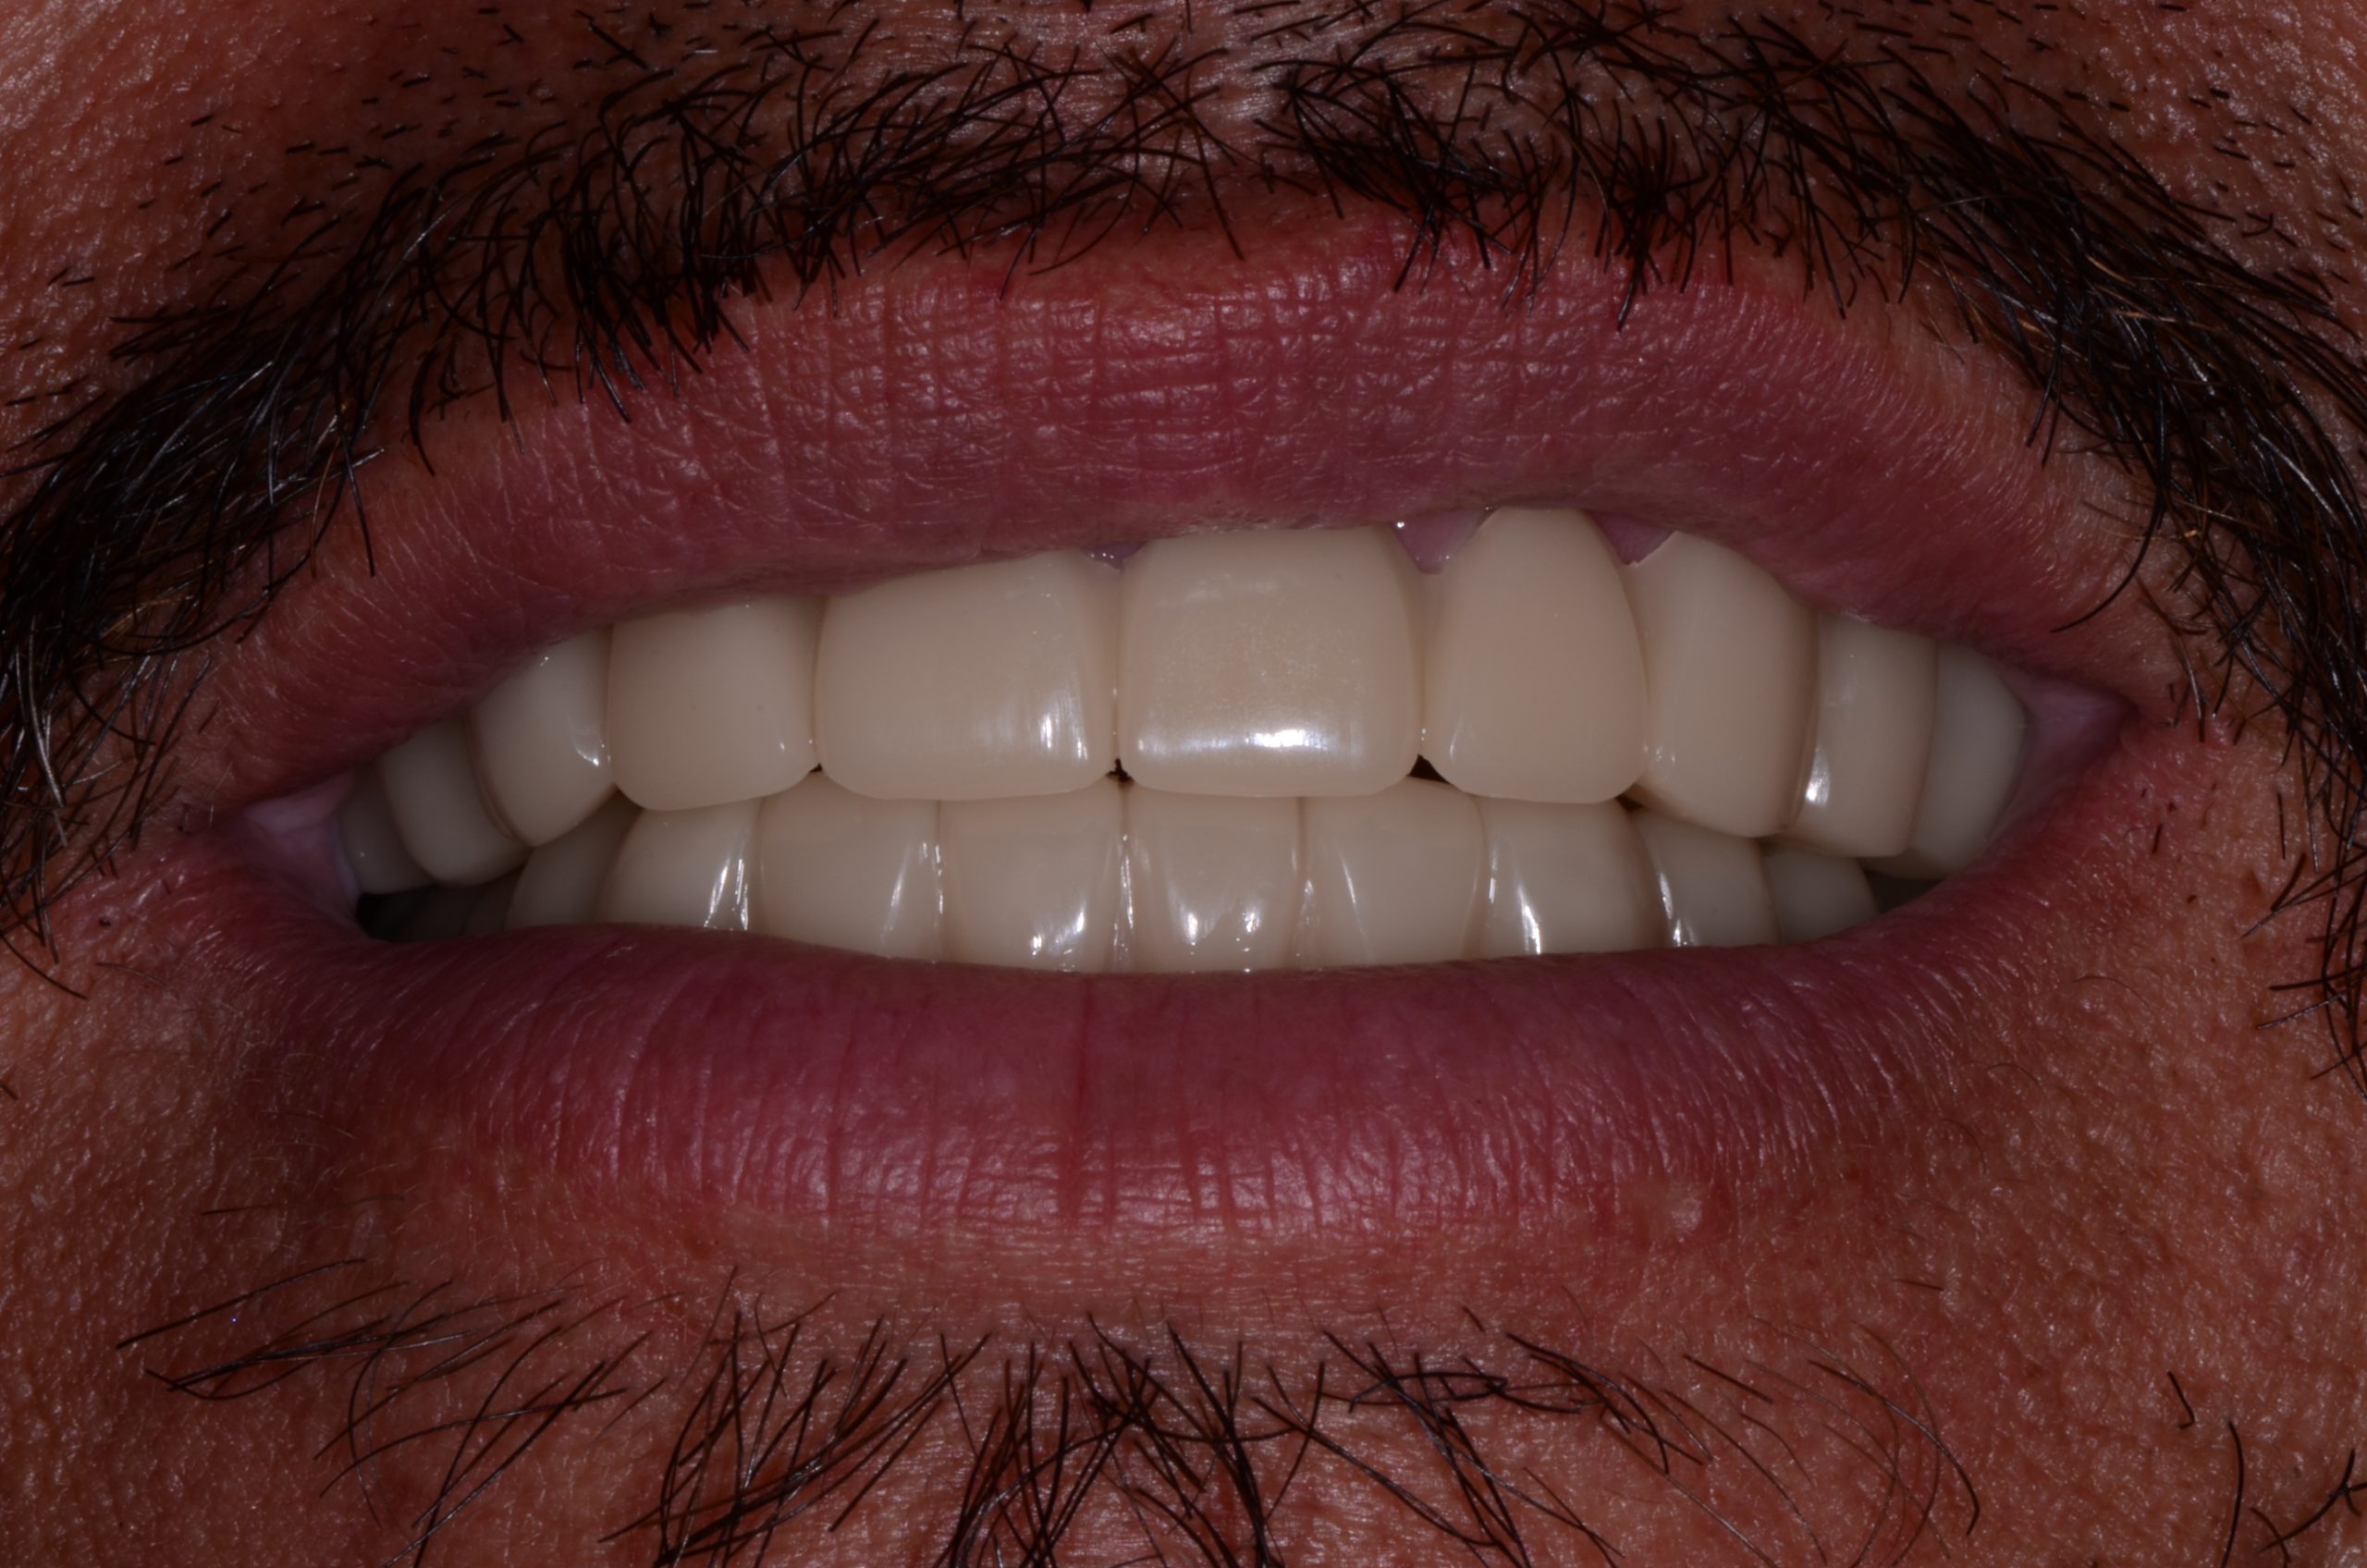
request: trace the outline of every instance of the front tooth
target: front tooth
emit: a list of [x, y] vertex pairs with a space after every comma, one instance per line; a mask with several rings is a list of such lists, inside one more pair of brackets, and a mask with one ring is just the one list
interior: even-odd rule
[[1788, 825], [1798, 806], [1817, 670], [1816, 619], [1767, 574], [1734, 552], [1695, 536], [1676, 533], [1626, 570], [1648, 675], [1651, 731], [1647, 763], [1635, 794], [1660, 810], [1732, 835], [1751, 839], [1770, 835]]
[[337, 816], [337, 831], [347, 862], [353, 871], [361, 893], [388, 895], [423, 886], [434, 879], [404, 848], [378, 770], [374, 766], [361, 769]]
[[575, 828], [534, 850], [521, 874], [507, 913], [507, 928], [588, 924], [597, 919], [602, 888], [624, 838], [641, 813], [629, 799], [613, 794], [606, 804]]
[[763, 803], [756, 824], [754, 927], [768, 934], [821, 946], [896, 958], [934, 959], [940, 954], [938, 806], [933, 801], [873, 800], [844, 788], [828, 775], [817, 775]]
[[1175, 537], [1151, 542], [1126, 561], [1122, 573], [1118, 734], [1123, 766], [1137, 782], [1176, 792], [1247, 796], [1369, 794], [1404, 778], [1418, 753], [1420, 665], [1412, 570], [1403, 551], [1384, 531], [1280, 530]]
[[1309, 886], [1299, 949], [1300, 961], [1315, 967], [1441, 962], [1462, 958], [1471, 941], [1482, 888], [1486, 842], [1478, 807], [1472, 798], [1441, 783], [1407, 778], [1372, 796], [1309, 798], [1303, 802], [1303, 839]]
[[1781, 937], [1787, 944], [1819, 940], [1875, 918], [1880, 909], [1862, 868], [1857, 861], [1778, 845], [1765, 851], [1764, 867]]
[[1137, 786], [1126, 791], [1126, 832], [1131, 908], [1128, 953], [1132, 968], [1168, 973], [1280, 968], [1289, 962], [1300, 920], [1302, 882], [1298, 802], [1289, 799], [1249, 799], [1181, 794]]
[[606, 731], [608, 633], [602, 629], [549, 647], [491, 692], [468, 717], [478, 775], [488, 802], [511, 835], [533, 846], [552, 841], [594, 814], [613, 790]]
[[1984, 852], [2020, 773], [2026, 713], [1993, 664], [1968, 649], [1953, 646], [1941, 649], [1937, 668], [1935, 717], [1930, 760], [1910, 839], [1905, 853], [1875, 863], [1875, 870], [1902, 878], [1927, 880], [1947, 876], [1971, 864]]
[[1772, 898], [1759, 846], [1755, 842], [1652, 811], [1637, 812], [1635, 821], [1655, 871], [1667, 938], [1674, 946], [1729, 947], [1772, 943], [1779, 939]]
[[811, 599], [775, 597], [655, 615], [616, 627], [610, 652], [607, 722], [618, 788], [652, 811], [678, 811], [761, 798], [789, 788], [816, 766], [812, 721], [814, 659], [821, 607]]
[[386, 753], [377, 765], [401, 843], [411, 858], [439, 882], [454, 886], [484, 883], [521, 864], [527, 850], [499, 827], [480, 794], [464, 726], [457, 717], [433, 724]]
[[1055, 553], [904, 578], [830, 600], [822, 621], [815, 704], [816, 739], [824, 770], [848, 790], [882, 800], [977, 799], [1073, 791], [1108, 773], [1115, 760], [1116, 570], [1079, 554]]
[[1478, 805], [1487, 842], [1488, 902], [1473, 956], [1490, 958], [1530, 954], [1620, 951], [1662, 947], [1664, 937], [1657, 879], [1628, 813], [1615, 802], [1562, 805], [1485, 798]]
[[956, 962], [1088, 972], [1110, 968], [1119, 923], [1123, 804], [1119, 784], [1107, 778], [1064, 795], [945, 802], [939, 812], [945, 955]]
[[1830, 614], [1819, 619], [1819, 704], [1811, 758], [1799, 815], [1784, 833], [1785, 839], [1838, 856], [1869, 858], [1898, 854], [1908, 844], [1930, 758], [1933, 725], [1937, 648], [1929, 639]]
[[1475, 795], [1556, 802], [1607, 802], [1634, 784], [1643, 766], [1647, 715], [1644, 662], [1617, 559], [1589, 520], [1576, 511], [1508, 508], [1490, 515], [1438, 576], [1425, 679], [1424, 754], [1446, 780]]
[[745, 801], [688, 810], [644, 812], [625, 834], [604, 886], [598, 914], [602, 921], [745, 930], [749, 913], [747, 863], [758, 802]]

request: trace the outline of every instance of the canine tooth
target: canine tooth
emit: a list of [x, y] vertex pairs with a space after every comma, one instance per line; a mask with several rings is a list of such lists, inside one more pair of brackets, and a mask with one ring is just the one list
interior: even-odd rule
[[1927, 638], [1828, 614], [1819, 619], [1819, 698], [1810, 763], [1798, 816], [1784, 833], [1786, 839], [1841, 857], [1880, 857], [1902, 852], [1909, 840], [1930, 758], [1936, 692], [1936, 646]]
[[946, 802], [939, 809], [945, 955], [957, 962], [1086, 972], [1110, 968], [1119, 925], [1123, 806], [1119, 784], [1106, 778], [1070, 794]]
[[889, 800], [977, 799], [1072, 791], [1108, 773], [1117, 756], [1114, 724], [1118, 570], [1076, 553], [1061, 552], [906, 577], [829, 600], [823, 615], [815, 697], [815, 730], [823, 768], [842, 786], [859, 794]]
[[1486, 845], [1478, 809], [1472, 798], [1441, 783], [1406, 778], [1371, 796], [1308, 798], [1303, 803], [1303, 841], [1309, 885], [1298, 957], [1311, 966], [1441, 962], [1463, 957], [1471, 941], [1482, 888]]
[[489, 881], [521, 864], [527, 851], [497, 825], [479, 791], [464, 727], [459, 719], [445, 719], [419, 732], [380, 757], [377, 766], [402, 845], [415, 862], [438, 881], [449, 885], [472, 885]]
[[1743, 839], [1771, 835], [1790, 824], [1798, 804], [1816, 689], [1816, 619], [1767, 574], [1737, 554], [1696, 536], [1676, 533], [1625, 571], [1644, 653], [1650, 716], [1648, 758], [1636, 795], [1650, 806]]
[[1752, 841], [1653, 811], [1637, 812], [1635, 822], [1655, 871], [1666, 934], [1673, 946], [1730, 947], [1776, 942], [1778, 936], [1772, 900], [1759, 845]]
[[1762, 861], [1781, 938], [1787, 943], [1805, 943], [1826, 937], [1877, 917], [1878, 902], [1858, 861], [1785, 846], [1767, 848]]
[[566, 833], [534, 850], [521, 871], [507, 913], [507, 928], [590, 924], [597, 919], [602, 888], [626, 834], [641, 814], [629, 799], [615, 794], [593, 815]]
[[1508, 508], [1490, 515], [1437, 578], [1425, 680], [1423, 753], [1448, 781], [1475, 795], [1570, 803], [1609, 801], [1633, 784], [1643, 767], [1647, 723], [1645, 664], [1617, 559], [1589, 520], [1576, 511]]
[[756, 802], [747, 801], [679, 811], [644, 811], [622, 839], [602, 892], [598, 913], [602, 922], [623, 922], [741, 930], [748, 928], [748, 856], [757, 809]]
[[822, 946], [896, 958], [933, 959], [940, 953], [938, 805], [932, 801], [876, 800], [852, 792], [827, 775], [816, 775], [761, 804], [755, 832], [755, 927], [768, 934]]
[[533, 846], [550, 842], [591, 815], [613, 790], [606, 731], [608, 633], [604, 628], [550, 646], [493, 690], [468, 717], [479, 781], [497, 817], [511, 835]]
[[1299, 925], [1303, 889], [1298, 802], [1289, 799], [1249, 799], [1181, 794], [1136, 786], [1126, 791], [1126, 833], [1131, 913], [1128, 950], [1131, 968], [1166, 973], [1278, 968], [1289, 964]]
[[390, 894], [423, 886], [434, 879], [404, 849], [378, 770], [374, 766], [360, 769], [337, 818], [338, 835], [348, 864], [353, 869], [359, 890], [368, 894]]
[[1875, 863], [1874, 869], [1900, 877], [1929, 880], [1947, 876], [1968, 866], [1984, 852], [2019, 776], [2027, 719], [2023, 708], [1993, 664], [1967, 648], [1943, 647], [1938, 655], [1934, 728], [1930, 761], [1908, 846], [1905, 853]]
[[679, 811], [759, 798], [786, 790], [816, 766], [812, 717], [814, 659], [821, 607], [814, 599], [771, 597], [654, 615], [616, 627], [609, 655], [607, 731], [618, 787], [637, 803], [654, 811]]
[[1665, 939], [1657, 878], [1628, 813], [1615, 802], [1563, 805], [1486, 798], [1478, 805], [1487, 842], [1488, 902], [1472, 955], [1486, 958], [1528, 954], [1618, 951], [1662, 947]]
[[1412, 568], [1400, 546], [1381, 529], [1344, 531], [1276, 530], [1174, 537], [1151, 542], [1126, 562], [1122, 574], [1119, 674], [1119, 741], [1124, 768], [1138, 783], [1178, 792], [1242, 796], [1368, 795], [1405, 777], [1418, 747], [1420, 655]]

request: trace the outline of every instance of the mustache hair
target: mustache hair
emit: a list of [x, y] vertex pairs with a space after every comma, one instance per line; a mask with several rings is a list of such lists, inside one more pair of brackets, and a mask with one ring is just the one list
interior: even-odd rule
[[1696, 28], [1646, 0], [1543, 0], [1516, 6], [1259, 0], [1223, 13], [1214, 33], [1147, 15], [1061, 46], [973, 19], [895, 48], [867, 0], [784, 0], [728, 22], [695, 8], [618, 32], [583, 19], [593, 55], [561, 84], [433, 59], [399, 88], [450, 105], [448, 147], [399, 118], [357, 142], [297, 142], [282, 215], [188, 269], [211, 279], [181, 306], [129, 324], [110, 361], [124, 384], [43, 431], [18, 457], [23, 496], [0, 527], [0, 938], [41, 968], [56, 899], [116, 861], [170, 792], [170, 762], [215, 642], [262, 616], [334, 525], [367, 526], [365, 467], [390, 442], [423, 446], [431, 417], [481, 398], [508, 417], [536, 388], [595, 398], [687, 373], [732, 341], [731, 302], [774, 292], [819, 297], [898, 255], [949, 251], [1016, 272], [1198, 225], [1285, 196], [1390, 213], [1404, 222], [1406, 286], [1464, 253], [1502, 271], [1508, 306], [1562, 265], [1617, 267], [1633, 299], [1688, 283], [1739, 248], [1787, 258], [1843, 312], [1936, 294], [1965, 339], [2005, 355], [2041, 398], [2033, 441], [2101, 452], [2133, 476], [2141, 498], [2131, 571], [2164, 551], [2194, 717], [2262, 710], [2284, 721], [2313, 827], [2275, 907], [2318, 911], [2324, 955], [2299, 1012], [2320, 1014], [2362, 1090], [2359, 1004], [2366, 974], [2367, 704], [2361, 703], [2367, 530], [2349, 459], [2367, 424], [2367, 376], [2323, 277], [2244, 264], [2238, 242], [2281, 220], [2189, 205], [2087, 123], [2111, 108], [2027, 85], [2005, 67], [1863, 18], [1816, 42], [1748, 10]]

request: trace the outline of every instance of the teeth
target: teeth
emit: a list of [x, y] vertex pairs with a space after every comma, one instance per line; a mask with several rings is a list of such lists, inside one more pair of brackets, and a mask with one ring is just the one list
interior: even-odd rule
[[1781, 939], [1787, 943], [1803, 943], [1821, 939], [1874, 918], [1880, 912], [1862, 866], [1856, 861], [1779, 845], [1767, 850], [1762, 860]]
[[845, 789], [886, 800], [953, 800], [1068, 792], [1108, 773], [1115, 760], [1116, 570], [1072, 552], [909, 577], [831, 600], [823, 620], [815, 701], [816, 735], [823, 766]]
[[853, 792], [826, 776], [816, 776], [762, 803], [755, 832], [756, 930], [806, 943], [893, 958], [933, 959], [940, 956], [938, 806], [932, 801], [874, 800]]
[[751, 801], [678, 811], [645, 811], [625, 834], [605, 884], [599, 905], [602, 921], [745, 930], [749, 925], [748, 857], [758, 805]]
[[651, 811], [679, 811], [758, 798], [787, 789], [816, 766], [811, 715], [819, 605], [811, 599], [774, 597], [652, 616], [617, 627], [610, 654], [607, 725], [619, 789]]
[[1930, 758], [1935, 699], [1935, 645], [1926, 638], [1827, 615], [1820, 619], [1819, 708], [1811, 760], [1799, 814], [1785, 832], [1786, 839], [1832, 854], [1870, 858], [1895, 855], [1907, 848]]
[[1490, 799], [1478, 802], [1487, 845], [1488, 902], [1473, 957], [1490, 958], [1529, 954], [1620, 951], [1658, 947], [1664, 939], [1658, 880], [1627, 811], [1615, 803], [1560, 805]]
[[1313, 797], [1303, 802], [1305, 845], [1309, 887], [1299, 952], [1302, 962], [1316, 966], [1408, 963], [1447, 961], [1464, 956], [1471, 942], [1485, 874], [1485, 836], [1474, 799], [1441, 783], [1407, 778], [1370, 797]]
[[402, 847], [435, 880], [449, 885], [484, 883], [512, 870], [525, 859], [526, 848], [502, 831], [480, 795], [464, 728], [459, 719], [447, 719], [422, 731], [381, 757], [378, 769]]
[[1507, 508], [1492, 514], [1453, 557], [1438, 580], [1425, 682], [1424, 755], [1447, 781], [1474, 795], [1569, 803], [1607, 802], [1634, 784], [1643, 766], [1647, 717], [1644, 660], [1616, 557], [1589, 521], [1577, 512]]
[[472, 937], [496, 934], [505, 929], [521, 874], [515, 872], [485, 887], [470, 908], [460, 934]]
[[1136, 786], [1126, 793], [1127, 861], [1131, 912], [1127, 957], [1133, 969], [1156, 972], [1265, 969], [1287, 965], [1299, 927], [1303, 886], [1298, 802], [1289, 799], [1248, 799], [1182, 794]]
[[2019, 774], [2027, 717], [2021, 705], [1990, 661], [1960, 646], [1941, 649], [1937, 662], [1935, 717], [1929, 766], [1910, 840], [1905, 853], [1876, 864], [1875, 870], [1912, 879], [1933, 879], [1952, 875], [1977, 861], [1986, 849]]
[[1674, 533], [1648, 557], [1625, 570], [1650, 677], [1651, 743], [1637, 797], [1662, 811], [1732, 835], [1755, 839], [1787, 827], [1798, 806], [1817, 675], [1816, 620], [1779, 585], [1739, 555], [1697, 537]]
[[1636, 814], [1636, 823], [1657, 876], [1665, 932], [1670, 944], [1681, 947], [1733, 947], [1776, 942], [1778, 934], [1772, 897], [1757, 843], [1649, 810]]
[[601, 892], [625, 836], [640, 815], [639, 809], [622, 796], [613, 796], [597, 812], [571, 830], [534, 850], [521, 872], [506, 914], [509, 929], [589, 923], [597, 917]]
[[365, 894], [390, 894], [423, 886], [434, 879], [404, 849], [377, 767], [361, 769], [338, 815], [338, 835], [348, 863], [353, 869], [359, 889]]
[[480, 783], [497, 818], [512, 836], [533, 846], [552, 841], [591, 815], [612, 792], [611, 769], [606, 736], [608, 632], [603, 629], [549, 647], [488, 694], [470, 716], [469, 727]]
[[1385, 531], [1366, 529], [1202, 534], [1153, 541], [1126, 561], [1122, 577], [1118, 731], [1123, 767], [1140, 784], [1179, 792], [1243, 796], [1372, 793], [1405, 777], [1417, 756], [1419, 727], [1419, 655], [1410, 564]]
[[1120, 786], [1106, 778], [1070, 794], [944, 803], [939, 811], [945, 956], [957, 962], [1089, 972], [1111, 967], [1121, 906], [1123, 806]]

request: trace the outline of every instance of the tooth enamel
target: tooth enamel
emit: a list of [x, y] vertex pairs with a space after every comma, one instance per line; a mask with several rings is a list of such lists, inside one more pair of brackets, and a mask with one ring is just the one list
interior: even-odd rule
[[1643, 766], [1647, 715], [1644, 661], [1617, 560], [1589, 520], [1576, 511], [1509, 508], [1493, 513], [1458, 550], [1437, 579], [1425, 681], [1423, 753], [1445, 780], [1474, 795], [1569, 803], [1606, 802], [1634, 784]]
[[1827, 614], [1819, 620], [1819, 707], [1810, 765], [1799, 813], [1784, 834], [1786, 839], [1834, 855], [1870, 858], [1899, 854], [1908, 844], [1930, 758], [1936, 692], [1936, 647], [1929, 639]]
[[813, 676], [820, 606], [808, 598], [772, 597], [651, 616], [616, 627], [610, 651], [607, 723], [618, 789], [639, 804], [653, 811], [679, 811], [764, 797], [785, 790], [814, 768], [816, 755], [812, 735]]
[[1968, 648], [1942, 647], [1937, 663], [1935, 717], [1930, 761], [1909, 843], [1905, 853], [1875, 863], [1873, 869], [1906, 879], [1937, 879], [1964, 869], [1983, 854], [2019, 776], [2026, 722], [2024, 710], [1993, 664]]
[[514, 872], [483, 888], [480, 897], [472, 905], [463, 925], [462, 935], [473, 937], [496, 934], [504, 930], [521, 874]]
[[606, 731], [608, 633], [604, 628], [547, 648], [490, 692], [469, 716], [470, 733], [481, 787], [497, 818], [512, 836], [533, 846], [551, 841], [589, 817], [613, 791]]
[[363, 893], [384, 895], [423, 886], [434, 879], [404, 849], [376, 766], [359, 770], [348, 798], [338, 811], [337, 831], [346, 860], [354, 872], [358, 888]]
[[1110, 968], [1120, 915], [1123, 804], [1119, 784], [1106, 778], [1071, 794], [943, 803], [939, 815], [945, 956], [957, 962], [1086, 972]]
[[758, 803], [747, 801], [686, 810], [644, 812], [625, 834], [604, 886], [599, 910], [602, 921], [743, 930], [748, 926], [748, 859]]
[[1619, 951], [1660, 947], [1665, 939], [1657, 878], [1627, 811], [1614, 802], [1566, 805], [1485, 798], [1478, 803], [1487, 843], [1488, 901], [1472, 956], [1489, 958], [1530, 954]]
[[597, 812], [571, 830], [534, 850], [521, 871], [506, 916], [508, 928], [588, 924], [596, 918], [603, 887], [624, 838], [641, 813], [629, 799], [614, 794]]
[[1466, 955], [1478, 916], [1485, 867], [1485, 839], [1478, 806], [1471, 798], [1443, 784], [1407, 778], [1372, 796], [1308, 798], [1303, 802], [1303, 840], [1309, 887], [1298, 952], [1301, 963], [1316, 966], [1443, 962]]
[[1816, 688], [1815, 619], [1767, 574], [1731, 550], [1682, 533], [1670, 535], [1651, 555], [1625, 569], [1649, 676], [1651, 741], [1636, 797], [1663, 812], [1741, 838], [1768, 837], [1789, 824], [1798, 805]]
[[1117, 756], [1114, 724], [1118, 570], [1078, 554], [1064, 552], [903, 578], [830, 600], [823, 617], [815, 699], [816, 733], [822, 766], [840, 785], [860, 794], [891, 800], [977, 799], [1072, 791], [1108, 773]]
[[439, 882], [456, 886], [486, 882], [521, 864], [527, 850], [499, 828], [480, 794], [463, 726], [457, 718], [433, 725], [383, 755], [377, 766], [402, 846], [413, 860]]
[[1167, 973], [1275, 968], [1289, 962], [1299, 926], [1303, 882], [1299, 846], [1299, 802], [1291, 799], [1251, 799], [1181, 794], [1137, 786], [1125, 791], [1130, 908], [1127, 951], [1132, 969]]
[[885, 957], [933, 960], [940, 955], [938, 805], [930, 801], [875, 800], [854, 793], [825, 775], [817, 775], [761, 805], [755, 835], [755, 928], [772, 936]]
[[1805, 943], [1831, 936], [1877, 917], [1880, 909], [1862, 868], [1858, 861], [1778, 845], [1766, 850], [1762, 862], [1781, 939], [1787, 943]]
[[1730, 947], [1772, 943], [1778, 939], [1775, 913], [1760, 848], [1755, 842], [1652, 811], [1637, 812], [1635, 825], [1643, 840], [1658, 882], [1664, 928], [1672, 946]]
[[1402, 549], [1381, 530], [1283, 531], [1192, 535], [1153, 541], [1126, 561], [1122, 573], [1118, 731], [1123, 767], [1138, 783], [1177, 792], [1244, 796], [1369, 794], [1404, 778], [1417, 757], [1420, 669], [1412, 569]]

